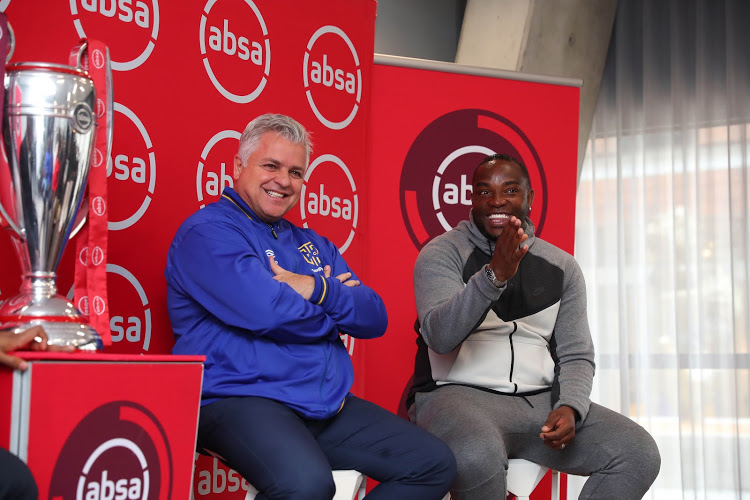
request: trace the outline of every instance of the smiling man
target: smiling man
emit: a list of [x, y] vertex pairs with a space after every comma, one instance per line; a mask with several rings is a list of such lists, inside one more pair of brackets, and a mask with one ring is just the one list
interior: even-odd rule
[[449, 449], [439, 439], [382, 408], [349, 394], [353, 380], [352, 361], [338, 333], [363, 339], [383, 336], [388, 321], [382, 299], [355, 276], [335, 246], [310, 229], [296, 227], [282, 217], [298, 203], [311, 152], [310, 140], [303, 126], [286, 115], [266, 114], [250, 122], [243, 133], [234, 163], [234, 189], [226, 187], [220, 199], [189, 217], [178, 230], [166, 258], [167, 304], [176, 342], [172, 353], [206, 355], [197, 447], [216, 456], [247, 479], [259, 492], [257, 499], [331, 500], [335, 490], [331, 469], [355, 469], [380, 482], [367, 498], [440, 500], [455, 477], [455, 461]]
[[406, 401], [410, 420], [444, 440], [454, 452], [459, 472], [451, 491], [453, 500], [505, 499], [508, 458], [523, 458], [563, 472], [589, 476], [580, 499], [641, 499], [655, 479], [660, 467], [660, 456], [653, 438], [638, 424], [589, 400], [594, 372], [594, 351], [586, 315], [586, 291], [582, 273], [572, 256], [535, 236], [529, 215], [535, 197], [526, 167], [508, 155], [493, 155], [484, 159], [474, 172], [471, 218], [427, 244], [419, 254], [413, 274], [418, 318], [418, 346], [413, 383]]

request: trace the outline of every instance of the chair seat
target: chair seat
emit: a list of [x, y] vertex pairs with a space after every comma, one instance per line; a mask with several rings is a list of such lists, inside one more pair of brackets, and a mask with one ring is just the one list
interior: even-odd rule
[[[548, 468], [524, 459], [509, 459], [506, 480], [506, 485], [508, 492], [513, 494], [519, 500], [527, 500], [549, 469]], [[557, 472], [553, 470], [553, 481], [551, 495], [551, 499], [556, 500], [559, 498], [559, 484]], [[450, 500], [450, 494], [447, 494], [442, 500]]]

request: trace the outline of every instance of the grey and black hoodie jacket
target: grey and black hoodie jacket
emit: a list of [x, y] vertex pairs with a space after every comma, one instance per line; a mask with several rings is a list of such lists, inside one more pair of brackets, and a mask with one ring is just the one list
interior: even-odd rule
[[526, 217], [522, 225], [528, 236], [529, 251], [523, 258], [515, 275], [503, 286], [498, 288], [485, 276], [484, 267], [490, 262], [495, 242], [487, 239], [478, 229], [471, 216], [455, 228], [429, 242], [419, 254], [413, 271], [418, 320], [416, 325], [418, 350], [415, 361], [414, 380], [406, 402], [409, 408], [418, 392], [430, 391], [447, 384], [457, 384], [497, 393], [520, 396], [551, 391], [554, 409], [565, 404], [578, 412], [579, 422], [584, 420], [588, 412], [594, 371], [594, 350], [587, 319], [585, 283], [580, 267], [570, 254], [535, 236], [533, 222]]

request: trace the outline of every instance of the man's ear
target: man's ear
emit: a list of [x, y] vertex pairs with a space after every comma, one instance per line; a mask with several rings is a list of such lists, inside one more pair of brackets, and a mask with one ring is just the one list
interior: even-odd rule
[[234, 155], [234, 160], [233, 177], [236, 181], [239, 177], [241, 172], [244, 167], [242, 161], [238, 155]]
[[527, 203], [529, 208], [528, 210], [530, 213], [533, 202], [534, 196], [534, 190], [532, 189], [530, 190], [529, 191], [527, 197]]

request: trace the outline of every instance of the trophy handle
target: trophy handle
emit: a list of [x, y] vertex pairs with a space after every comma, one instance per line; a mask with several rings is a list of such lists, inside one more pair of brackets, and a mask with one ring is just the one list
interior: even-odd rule
[[6, 65], [10, 61], [14, 52], [15, 46], [15, 38], [13, 30], [10, 22], [7, 22], [8, 38], [8, 52], [5, 59]]
[[16, 224], [13, 220], [8, 214], [0, 201], [0, 214], [3, 220], [17, 235], [21, 240], [25, 240], [25, 231]]
[[84, 40], [78, 47], [76, 59], [76, 68], [86, 72], [87, 69], [82, 62], [82, 59], [88, 47], [88, 43]]
[[107, 97], [106, 110], [107, 132], [107, 149], [105, 158], [109, 159], [111, 157], [113, 136], [114, 112], [113, 85], [112, 70], [109, 49], [107, 46], [106, 51], [106, 87]]
[[[0, 214], [4, 222], [23, 240], [25, 240], [25, 233], [8, 214], [1, 202], [0, 203]], [[7, 63], [11, 60], [15, 47], [15, 37], [10, 22], [7, 22], [8, 44], [8, 53], [6, 54], [5, 61]], [[0, 118], [1, 116], [3, 110], [0, 110]]]
[[89, 206], [88, 199], [86, 196], [82, 201], [79, 209], [77, 213], [74, 221], [72, 225], [72, 229], [70, 233], [69, 238], [73, 238], [83, 227], [87, 221], [88, 211], [89, 213]]
[[[113, 85], [112, 70], [109, 48], [106, 47], [105, 61], [106, 67], [106, 77], [105, 81], [107, 98], [106, 108], [107, 138], [107, 147], [105, 157], [109, 159], [112, 149], [114, 113]], [[88, 42], [84, 40], [77, 48], [76, 59], [76, 67], [84, 72], [88, 69], [84, 63], [84, 56], [88, 48]]]

